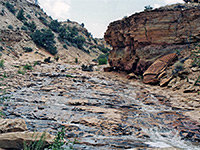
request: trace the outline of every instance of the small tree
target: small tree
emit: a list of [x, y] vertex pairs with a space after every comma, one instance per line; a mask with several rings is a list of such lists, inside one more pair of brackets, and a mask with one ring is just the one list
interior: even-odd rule
[[47, 29], [43, 29], [41, 30], [36, 30], [31, 36], [33, 40], [37, 45], [42, 47], [46, 49], [47, 51], [53, 55], [57, 54], [57, 48], [55, 46], [54, 35], [51, 30]]
[[7, 1], [5, 5], [8, 10], [15, 15], [16, 10], [15, 9], [13, 5], [8, 2]]
[[22, 21], [27, 19], [24, 17], [24, 10], [22, 9], [20, 9], [17, 15], [17, 20], [18, 18], [21, 22]]
[[154, 8], [150, 5], [148, 5], [144, 7], [145, 9], [143, 10], [148, 11], [153, 9]]

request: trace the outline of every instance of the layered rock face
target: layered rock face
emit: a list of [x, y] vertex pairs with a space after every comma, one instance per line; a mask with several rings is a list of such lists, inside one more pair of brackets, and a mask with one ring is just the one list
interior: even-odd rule
[[109, 58], [109, 62], [111, 67], [117, 67], [119, 70], [130, 71], [130, 72], [134, 71], [137, 73], [142, 74], [148, 67], [152, 63], [158, 58], [166, 54], [172, 53], [178, 50], [181, 50], [189, 46], [189, 44], [199, 42], [200, 40], [200, 4], [181, 4], [179, 5], [174, 5], [171, 7], [168, 6], [150, 11], [146, 11], [139, 13], [137, 13], [127, 18], [117, 21], [111, 23], [108, 28], [105, 34], [105, 39], [108, 43], [112, 45], [113, 49], [110, 54]]

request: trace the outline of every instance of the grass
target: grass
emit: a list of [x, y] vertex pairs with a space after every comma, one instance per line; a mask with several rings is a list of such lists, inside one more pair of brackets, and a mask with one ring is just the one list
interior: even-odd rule
[[23, 75], [27, 72], [24, 70], [19, 69], [18, 72], [18, 74], [21, 74]]
[[69, 78], [74, 78], [74, 76], [67, 74], [66, 77]]
[[33, 69], [32, 66], [33, 65], [27, 64], [24, 66], [23, 65], [23, 69], [26, 70], [32, 70]]
[[[50, 144], [48, 148], [45, 148], [45, 141], [46, 133], [44, 132], [40, 138], [39, 141], [34, 140], [36, 141], [29, 143], [24, 142], [24, 146], [23, 150], [73, 150], [73, 145], [77, 143], [77, 142], [75, 139], [74, 142], [69, 141], [66, 143], [64, 138], [65, 134], [65, 131], [64, 126], [59, 132], [58, 130], [56, 137], [54, 139], [52, 144]], [[36, 139], [38, 137], [34, 137], [34, 134], [33, 137], [34, 138]]]
[[[45, 131], [40, 138], [39, 141], [34, 140], [36, 141], [28, 143], [24, 142], [24, 148], [22, 149], [27, 150], [43, 150], [45, 146], [45, 142], [46, 134]], [[32, 138], [35, 138], [36, 140], [37, 137], [37, 135], [34, 137], [34, 133]]]
[[0, 68], [2, 68], [3, 70], [4, 66], [4, 60], [0, 60]]

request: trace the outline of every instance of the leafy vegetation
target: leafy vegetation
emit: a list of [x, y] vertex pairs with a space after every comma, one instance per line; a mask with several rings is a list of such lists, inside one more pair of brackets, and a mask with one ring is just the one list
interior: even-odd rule
[[49, 53], [53, 55], [57, 54], [57, 48], [55, 46], [54, 35], [51, 30], [47, 29], [44, 29], [40, 30], [36, 30], [31, 36], [33, 40], [35, 43], [36, 44], [41, 47], [45, 48]]
[[8, 28], [12, 30], [13, 28], [13, 26], [12, 25], [8, 25]]
[[148, 5], [144, 7], [145, 9], [143, 10], [148, 11], [153, 9], [154, 8], [150, 5]]
[[8, 10], [15, 15], [16, 11], [13, 5], [8, 2], [6, 2], [5, 5]]
[[101, 54], [97, 59], [99, 65], [102, 65], [107, 64], [108, 56], [108, 54]]
[[44, 25], [48, 26], [46, 25], [48, 25], [48, 21], [46, 20], [47, 19], [41, 16], [38, 18]]
[[27, 31], [29, 29], [27, 27], [23, 25], [21, 28], [21, 30]]
[[2, 68], [3, 70], [4, 66], [4, 60], [0, 60], [0, 68]]
[[173, 76], [174, 75], [178, 75], [177, 74], [184, 69], [184, 64], [180, 62], [177, 62], [175, 65], [175, 67], [172, 71]]
[[78, 58], [75, 58], [75, 63], [78, 63]]
[[25, 47], [23, 48], [25, 52], [32, 52], [33, 50], [33, 49], [29, 47]]
[[27, 64], [23, 66], [23, 70], [32, 70], [33, 69], [32, 66], [33, 65]]
[[61, 25], [60, 24], [57, 20], [52, 20], [50, 24], [49, 25], [49, 26], [53, 31], [58, 33]]
[[80, 49], [84, 50], [83, 46], [86, 40], [85, 39], [83, 36], [79, 36], [78, 33], [77, 28], [75, 27], [69, 27], [69, 26], [66, 28], [62, 26], [61, 28], [60, 26], [59, 33], [59, 38], [58, 38], [60, 41], [65, 43], [69, 45], [69, 43], [73, 43], [72, 44]]
[[22, 9], [20, 9], [17, 15], [17, 19], [21, 21], [27, 20], [26, 19], [24, 16], [24, 10]]
[[199, 67], [200, 69], [200, 46], [198, 46], [196, 50], [192, 53], [192, 57], [193, 61], [192, 66], [195, 67]]
[[[40, 138], [39, 141], [36, 140], [33, 142], [28, 143], [24, 142], [24, 146], [23, 150], [43, 150], [45, 147], [45, 143], [46, 133], [44, 132]], [[33, 135], [32, 139], [33, 138], [37, 138], [37, 135]]]
[[27, 28], [28, 26], [28, 29], [32, 32], [34, 32], [36, 29], [37, 28], [35, 22], [34, 21], [30, 22], [26, 22], [25, 20], [24, 24]]

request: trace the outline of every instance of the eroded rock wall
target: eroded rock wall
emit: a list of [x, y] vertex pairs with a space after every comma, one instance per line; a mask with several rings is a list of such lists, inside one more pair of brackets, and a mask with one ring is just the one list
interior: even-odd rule
[[181, 6], [178, 5], [173, 8], [168, 8], [169, 6], [165, 9], [161, 8], [150, 11], [146, 11], [139, 13], [137, 13], [127, 18], [117, 21], [110, 23], [110, 24], [105, 34], [105, 39], [108, 43], [112, 45], [113, 49], [110, 53], [109, 60], [111, 67], [116, 67], [120, 70], [130, 71], [134, 71], [138, 73], [141, 73], [148, 68], [148, 66], [158, 58], [164, 55], [180, 50], [187, 48], [190, 44], [200, 42], [200, 5], [190, 6], [187, 4]]

